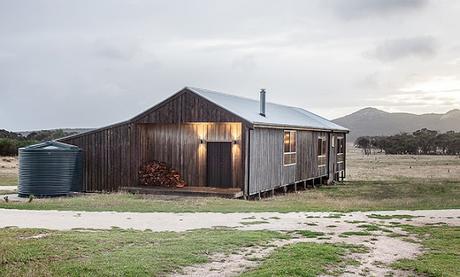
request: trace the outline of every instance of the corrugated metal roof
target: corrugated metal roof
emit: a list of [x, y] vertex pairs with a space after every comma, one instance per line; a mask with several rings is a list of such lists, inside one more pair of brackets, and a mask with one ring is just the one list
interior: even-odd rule
[[185, 87], [217, 105], [233, 113], [251, 123], [255, 125], [269, 125], [286, 126], [326, 130], [343, 131], [348, 132], [349, 130], [322, 117], [301, 108], [288, 106], [267, 102], [266, 105], [266, 117], [259, 115], [259, 108], [260, 104], [258, 100], [251, 99], [199, 88], [189, 87]]

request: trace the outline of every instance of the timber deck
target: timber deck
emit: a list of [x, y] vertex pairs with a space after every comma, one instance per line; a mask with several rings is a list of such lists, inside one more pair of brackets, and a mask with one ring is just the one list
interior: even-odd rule
[[122, 187], [121, 190], [126, 192], [133, 193], [143, 194], [160, 195], [174, 195], [181, 196], [204, 197], [211, 197], [234, 198], [239, 198], [243, 197], [243, 191], [238, 188], [228, 188], [206, 187], [186, 187], [182, 188], [166, 187]]

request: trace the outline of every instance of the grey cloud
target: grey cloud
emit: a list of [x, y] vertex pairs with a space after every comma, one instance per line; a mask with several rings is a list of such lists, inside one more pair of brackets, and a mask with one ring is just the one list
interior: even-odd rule
[[109, 59], [116, 60], [129, 60], [133, 58], [140, 50], [138, 46], [134, 44], [130, 44], [117, 42], [109, 42], [102, 40], [98, 40], [94, 42], [94, 54], [97, 56]]
[[435, 39], [431, 37], [413, 37], [415, 38], [410, 38], [387, 40], [377, 46], [373, 51], [366, 53], [366, 55], [374, 57], [381, 61], [386, 62], [390, 62], [410, 57], [423, 58], [431, 57], [435, 55], [438, 49], [438, 45]]
[[[458, 55], [451, 47], [460, 45], [455, 19], [460, 12], [460, 2], [453, 1], [442, 4], [433, 0], [425, 10], [427, 1], [287, 0], [222, 1], [204, 0], [199, 2], [183, 0], [158, 1], [152, 0], [125, 1], [121, 0], [80, 1], [22, 0], [18, 1], [0, 1], [0, 128], [16, 130], [62, 127], [97, 127], [126, 119], [164, 99], [172, 93], [187, 85], [208, 88], [255, 98], [260, 87], [268, 88], [268, 100], [279, 103], [300, 106], [330, 118], [340, 116], [362, 106], [374, 106], [379, 103], [372, 99], [390, 95], [387, 91], [399, 89], [414, 74], [422, 77], [410, 83], [421, 82], [431, 76], [455, 75], [458, 71], [457, 65], [450, 64]], [[397, 43], [390, 41], [377, 46], [373, 43], [387, 39], [389, 34], [396, 38], [424, 36], [427, 31], [436, 38], [435, 43], [414, 39], [425, 46], [414, 46], [415, 42]], [[383, 65], [374, 62], [377, 52], [382, 60], [396, 60], [402, 57], [432, 55], [429, 66], [421, 67], [419, 62], [408, 59], [403, 63]], [[362, 18], [345, 24], [343, 18]], [[370, 49], [373, 60], [361, 54]]]
[[341, 17], [345, 19], [350, 19], [367, 17], [372, 16], [385, 16], [396, 13], [407, 12], [413, 11], [419, 9], [423, 7], [427, 4], [428, 0], [331, 0], [323, 2], [328, 5], [333, 7], [334, 11]]

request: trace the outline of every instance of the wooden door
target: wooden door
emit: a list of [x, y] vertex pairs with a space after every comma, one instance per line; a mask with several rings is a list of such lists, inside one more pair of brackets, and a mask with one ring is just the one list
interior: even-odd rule
[[230, 188], [232, 187], [232, 142], [207, 142], [207, 186], [213, 187]]

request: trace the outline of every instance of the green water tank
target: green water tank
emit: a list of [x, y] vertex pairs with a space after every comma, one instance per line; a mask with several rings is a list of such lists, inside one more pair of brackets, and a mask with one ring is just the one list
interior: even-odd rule
[[26, 197], [30, 195], [39, 196], [60, 196], [69, 194], [72, 191], [80, 191], [82, 181], [82, 152], [79, 147], [55, 141], [48, 141], [46, 142], [37, 144], [19, 149], [19, 179], [18, 194], [22, 197]]

